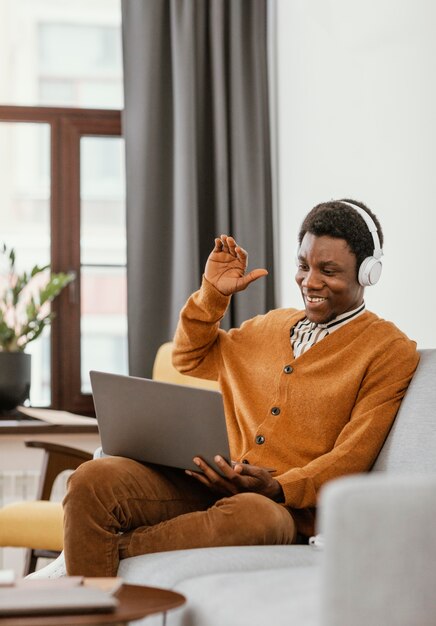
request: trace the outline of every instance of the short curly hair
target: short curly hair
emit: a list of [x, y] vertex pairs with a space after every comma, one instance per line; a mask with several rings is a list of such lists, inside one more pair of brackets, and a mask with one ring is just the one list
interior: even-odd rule
[[349, 202], [358, 206], [368, 213], [375, 223], [377, 229], [381, 247], [383, 246], [383, 234], [381, 226], [377, 218], [367, 206], [361, 202], [349, 199], [344, 199], [318, 204], [308, 213], [301, 226], [298, 237], [299, 246], [307, 232], [317, 236], [329, 236], [346, 240], [350, 249], [356, 258], [356, 273], [365, 258], [372, 255], [374, 250], [374, 244], [372, 236], [363, 218], [358, 212], [344, 202]]

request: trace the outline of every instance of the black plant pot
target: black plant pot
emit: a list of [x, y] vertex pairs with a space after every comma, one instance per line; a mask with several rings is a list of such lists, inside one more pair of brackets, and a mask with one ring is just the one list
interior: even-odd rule
[[20, 352], [0, 352], [0, 413], [6, 413], [12, 410], [29, 398], [31, 377], [31, 355]]

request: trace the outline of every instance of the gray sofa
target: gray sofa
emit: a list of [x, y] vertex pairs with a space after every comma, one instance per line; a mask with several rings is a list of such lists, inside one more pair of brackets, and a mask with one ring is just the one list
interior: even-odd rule
[[[318, 529], [324, 540], [325, 548], [307, 545], [206, 548], [153, 554], [126, 559], [120, 563], [119, 573], [126, 582], [171, 588], [184, 594], [188, 600], [185, 606], [167, 614], [166, 626], [350, 626], [436, 626], [436, 535], [433, 530], [436, 513], [436, 350], [422, 350], [420, 363], [401, 406], [394, 425], [370, 474], [341, 478], [328, 484], [321, 493]], [[156, 616], [134, 623], [151, 626], [163, 623], [163, 617]]]

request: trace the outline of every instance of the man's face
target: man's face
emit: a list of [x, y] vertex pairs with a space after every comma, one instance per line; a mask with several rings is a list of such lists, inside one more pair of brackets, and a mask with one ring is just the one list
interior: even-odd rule
[[346, 241], [342, 239], [325, 236], [318, 237], [310, 233], [306, 233], [302, 241], [298, 255], [298, 269], [295, 278], [301, 290], [307, 317], [311, 322], [320, 323], [327, 323], [339, 315], [356, 308], [363, 302], [363, 295], [364, 289], [358, 282], [356, 276], [356, 257], [351, 251]]

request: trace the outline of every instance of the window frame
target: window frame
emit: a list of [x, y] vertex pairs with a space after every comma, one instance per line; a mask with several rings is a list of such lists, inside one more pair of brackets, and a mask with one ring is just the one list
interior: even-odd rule
[[44, 123], [50, 125], [50, 205], [51, 267], [54, 272], [74, 272], [76, 278], [53, 303], [52, 309], [56, 314], [51, 326], [51, 408], [89, 415], [94, 415], [92, 396], [81, 392], [81, 323], [80, 280], [81, 269], [80, 248], [80, 139], [86, 136], [103, 136], [122, 137], [121, 111], [110, 109], [94, 109], [57, 107], [0, 105], [0, 122], [33, 123]]

